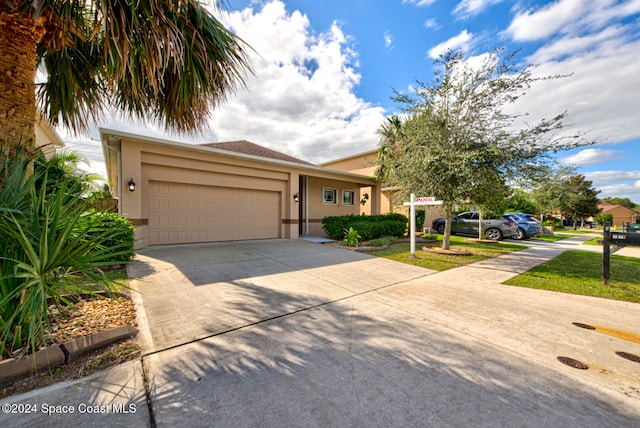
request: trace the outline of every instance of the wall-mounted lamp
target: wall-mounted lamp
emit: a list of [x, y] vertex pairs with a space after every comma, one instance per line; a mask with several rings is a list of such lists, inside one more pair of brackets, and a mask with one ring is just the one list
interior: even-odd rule
[[130, 192], [134, 192], [136, 187], [136, 184], [132, 177], [130, 178], [128, 182], [128, 189]]
[[299, 193], [295, 193], [293, 196], [294, 203], [295, 201], [296, 203], [299, 202]]

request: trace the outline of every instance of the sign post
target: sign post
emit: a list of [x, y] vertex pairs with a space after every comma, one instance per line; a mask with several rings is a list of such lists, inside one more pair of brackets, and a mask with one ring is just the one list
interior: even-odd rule
[[410, 202], [404, 202], [404, 205], [410, 207], [409, 224], [410, 252], [410, 258], [416, 258], [415, 253], [416, 240], [415, 233], [415, 206], [434, 205], [442, 205], [444, 201], [437, 201], [435, 197], [418, 197], [416, 198], [414, 193], [410, 193]]

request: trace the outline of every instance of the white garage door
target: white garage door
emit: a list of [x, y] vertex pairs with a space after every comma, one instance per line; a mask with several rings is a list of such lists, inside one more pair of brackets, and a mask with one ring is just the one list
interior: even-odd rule
[[236, 240], [280, 238], [280, 196], [279, 192], [175, 183], [156, 181], [150, 181], [149, 220], [150, 245]]

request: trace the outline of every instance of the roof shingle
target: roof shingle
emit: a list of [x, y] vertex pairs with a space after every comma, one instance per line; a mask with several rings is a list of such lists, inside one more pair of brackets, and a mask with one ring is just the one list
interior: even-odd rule
[[314, 164], [262, 146], [245, 140], [237, 140], [239, 141], [234, 141], [214, 143], [210, 143], [200, 144], [203, 146], [230, 151], [272, 159], [286, 161], [308, 165], [314, 165]]

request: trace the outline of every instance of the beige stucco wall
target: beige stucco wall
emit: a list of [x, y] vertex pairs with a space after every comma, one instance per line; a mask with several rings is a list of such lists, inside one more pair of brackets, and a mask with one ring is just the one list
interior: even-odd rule
[[[132, 220], [137, 226], [136, 236], [139, 246], [149, 246], [149, 232], [148, 227], [149, 211], [148, 192], [150, 180], [191, 184], [274, 191], [280, 193], [282, 222], [280, 233], [280, 238], [297, 238], [297, 209], [292, 195], [297, 191], [298, 175], [294, 172], [273, 168], [263, 168], [250, 161], [187, 151], [175, 148], [156, 145], [130, 140], [123, 140], [121, 144], [121, 163], [122, 178], [121, 203], [122, 215]], [[130, 177], [136, 182], [136, 192], [130, 192], [125, 188]], [[295, 188], [288, 184], [295, 183]]]
[[[376, 150], [325, 163], [322, 165], [328, 168], [365, 175], [373, 177], [377, 168], [377, 152]], [[403, 201], [395, 201], [393, 196], [397, 191], [383, 188], [381, 193], [380, 208], [380, 213], [399, 213], [409, 216], [409, 208], [403, 205]], [[444, 215], [440, 206], [427, 206], [423, 208], [426, 211], [424, 227], [429, 228], [433, 220]], [[367, 202], [360, 210], [364, 214], [371, 215], [371, 204]], [[371, 194], [371, 188], [361, 188], [361, 194], [367, 193]]]
[[[325, 236], [321, 222], [325, 216], [356, 215], [361, 214], [360, 191], [358, 183], [326, 179], [314, 177], [309, 177], [308, 192], [307, 196], [309, 204], [309, 229], [308, 234], [314, 236]], [[323, 202], [323, 188], [331, 188], [337, 190], [337, 200], [335, 204], [328, 204]], [[345, 190], [355, 192], [354, 205], [344, 205], [342, 202], [342, 195]], [[306, 227], [306, 218], [303, 213], [302, 221], [305, 225], [304, 234]]]
[[[374, 181], [363, 176], [353, 179], [347, 174], [317, 167], [278, 162], [264, 162], [251, 157], [222, 154], [218, 151], [187, 146], [169, 142], [156, 143], [143, 138], [103, 135], [103, 143], [109, 177], [114, 193], [119, 199], [119, 208], [122, 215], [130, 219], [136, 228], [137, 247], [150, 246], [150, 182], [162, 182], [275, 192], [279, 194], [280, 232], [278, 237], [288, 239], [298, 239], [300, 230], [305, 233], [307, 224], [305, 216], [308, 208], [309, 226], [309, 235], [324, 235], [321, 226], [321, 219], [326, 215], [360, 214], [360, 187], [369, 185], [371, 194], [370, 201], [375, 212], [379, 212], [380, 199], [379, 190]], [[338, 188], [338, 203], [334, 205], [322, 204], [322, 187]], [[354, 190], [354, 206], [344, 206], [341, 202], [342, 190]], [[308, 177], [308, 206], [305, 202], [303, 193], [307, 186], [300, 188], [301, 178]], [[127, 190], [127, 183], [131, 178], [136, 184], [135, 192]], [[296, 193], [302, 196], [300, 203], [293, 200]]]
[[627, 223], [631, 222], [634, 223], [638, 214], [637, 212], [626, 207], [618, 205], [613, 207], [607, 205], [607, 209], [605, 212], [613, 215], [613, 225], [618, 227], [622, 227], [623, 223]]

